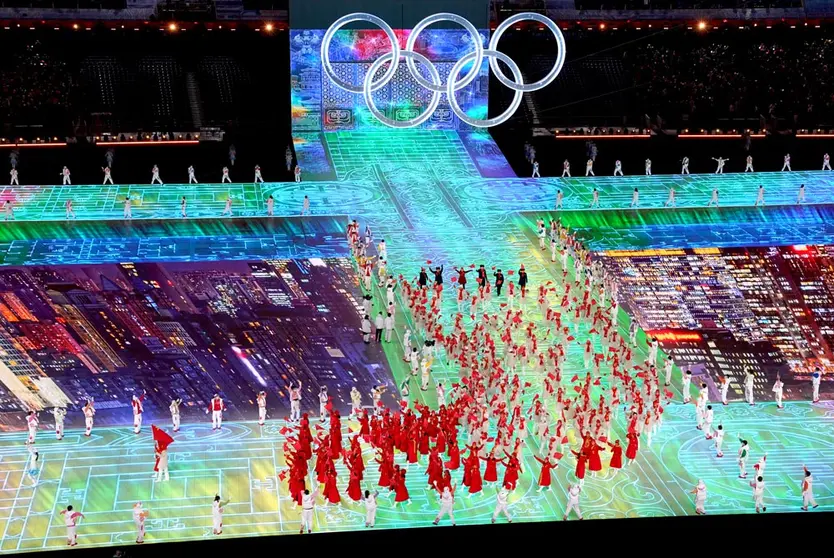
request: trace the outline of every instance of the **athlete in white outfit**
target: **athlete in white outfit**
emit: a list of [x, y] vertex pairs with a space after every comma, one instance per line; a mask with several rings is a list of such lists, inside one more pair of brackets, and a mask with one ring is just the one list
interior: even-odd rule
[[568, 500], [565, 512], [562, 520], [567, 520], [571, 511], [574, 510], [581, 521], [583, 519], [579, 504], [579, 499], [581, 492], [581, 488], [579, 484], [570, 484], [568, 490]]
[[668, 197], [666, 203], [665, 202], [664, 207], [674, 207], [676, 206], [675, 195], [675, 191], [674, 186], [671, 186], [669, 190]]
[[813, 509], [818, 507], [813, 495], [813, 478], [811, 473], [803, 463], [804, 477], [801, 488], [802, 494], [803, 504], [801, 508], [804, 512], [808, 510], [809, 504]]
[[154, 165], [152, 169], [152, 179], [151, 184], [157, 183], [162, 184], [163, 184], [159, 174], [159, 169], [157, 165]]
[[755, 172], [753, 166], [753, 160], [752, 156], [748, 155], [746, 158], [746, 164], [744, 173], [745, 172]]
[[491, 522], [495, 523], [499, 515], [503, 513], [509, 523], [511, 523], [512, 519], [508, 511], [508, 504], [509, 490], [505, 487], [501, 487], [496, 494], [496, 506], [492, 516]]
[[783, 162], [783, 166], [781, 170], [784, 171], [791, 171], [790, 161], [791, 159], [790, 154], [786, 154], [784, 157]]
[[218, 535], [222, 534], [224, 508], [230, 501], [222, 502], [219, 495], [216, 495], [212, 504], [212, 512], [213, 534]]
[[172, 400], [169, 406], [170, 414], [171, 412], [173, 431], [178, 432], [180, 428], [180, 406], [183, 400], [178, 398]]
[[689, 158], [685, 155], [682, 160], [682, 163], [681, 174], [690, 174], [689, 169]]
[[137, 533], [136, 543], [141, 545], [144, 541], [145, 533], [145, 520], [148, 514], [147, 510], [143, 509], [141, 502], [137, 502], [133, 508], [133, 518]]
[[699, 479], [698, 483], [691, 493], [695, 494], [695, 506], [696, 514], [701, 515], [706, 515], [705, 506], [707, 494], [707, 490], [705, 484], [702, 479]]
[[715, 173], [716, 174], [723, 174], [723, 170], [725, 165], [728, 160], [722, 157], [718, 157], [720, 158], [712, 158], [713, 160], [717, 162], [717, 167]]
[[375, 526], [375, 520], [377, 508], [377, 503], [378, 491], [371, 492], [366, 490], [362, 496], [362, 500], [365, 506], [366, 512], [365, 527], [372, 528]]
[[757, 197], [754, 206], [764, 206], [765, 204], [764, 196], [765, 192], [763, 185], [760, 185], [757, 192]]
[[103, 185], [108, 184], [108, 183], [112, 185], [113, 185], [112, 174], [110, 167], [106, 167], [102, 168], [104, 175]]
[[85, 517], [82, 513], [74, 511], [73, 506], [69, 504], [66, 509], [59, 512], [64, 516], [65, 524], [67, 531], [67, 546], [77, 546], [77, 521]]
[[445, 486], [440, 497], [440, 509], [433, 523], [434, 525], [438, 525], [440, 521], [445, 515], [449, 516], [452, 526], [455, 526], [454, 511], [454, 491], [457, 485], [453, 485], [452, 487]]
[[60, 441], [63, 437], [63, 434], [65, 417], [67, 413], [66, 409], [59, 407], [55, 407], [52, 411], [53, 416], [55, 420], [55, 427], [56, 439]]
[[305, 489], [302, 495], [302, 504], [301, 523], [300, 534], [304, 533], [305, 529], [308, 534], [312, 532], [313, 515], [315, 506], [315, 497], [310, 493], [309, 489]]
[[614, 176], [623, 176], [622, 164], [620, 160], [616, 160], [615, 163]]

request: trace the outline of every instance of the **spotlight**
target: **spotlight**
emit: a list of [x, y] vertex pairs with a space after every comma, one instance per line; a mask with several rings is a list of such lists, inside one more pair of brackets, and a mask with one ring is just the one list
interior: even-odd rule
[[604, 30], [606, 28], [606, 24], [604, 23], [600, 23], [599, 26], [600, 30]]
[[178, 28], [177, 24], [172, 22], [168, 26], [168, 30], [171, 32], [176, 32]]
[[74, 23], [72, 26], [73, 29], [76, 30], [80, 27], [79, 26], [77, 23]]
[[274, 28], [273, 24], [269, 23], [268, 22], [265, 26], [265, 30], [268, 32], [272, 32]]
[[701, 20], [698, 24], [698, 29], [702, 31], [706, 29], [706, 22], [702, 21]]

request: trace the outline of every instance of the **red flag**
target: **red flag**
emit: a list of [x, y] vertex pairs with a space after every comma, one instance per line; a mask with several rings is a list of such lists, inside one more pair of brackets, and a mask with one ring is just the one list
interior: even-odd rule
[[600, 379], [598, 378], [594, 380], [593, 385], [599, 386], [600, 384]]
[[507, 274], [510, 275], [514, 275], [514, 270], [508, 270]]
[[[553, 455], [554, 456], [556, 460], [560, 460], [563, 456], [563, 454], [559, 452], [554, 452]], [[564, 438], [564, 439], [563, 443], [567, 443], [567, 438]]]
[[174, 440], [171, 436], [164, 431], [165, 430], [160, 429], [154, 425], [152, 425], [152, 435], [155, 442], [156, 449], [159, 451], [165, 450]]
[[457, 282], [457, 277], [453, 276], [452, 278], [451, 276], [451, 282]]
[[670, 399], [673, 397], [673, 393], [669, 390], [665, 390], [664, 393], [666, 397], [666, 398]]
[[574, 382], [578, 380], [578, 375], [574, 375], [571, 379], [571, 380], [569, 381]]
[[576, 393], [580, 393], [582, 390], [583, 389], [579, 386], [574, 386], [574, 390]]
[[472, 265], [471, 263], [469, 267], [472, 269], [473, 269], [477, 266], [473, 263]]
[[426, 262], [429, 266], [430, 265], [432, 264], [432, 260], [426, 260]]
[[564, 436], [562, 440], [562, 444], [565, 444], [569, 442], [568, 437], [566, 436]]

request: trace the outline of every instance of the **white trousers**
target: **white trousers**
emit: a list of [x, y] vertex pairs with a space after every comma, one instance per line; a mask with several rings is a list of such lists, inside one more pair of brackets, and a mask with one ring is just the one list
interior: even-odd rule
[[266, 408], [264, 407], [259, 407], [259, 424], [262, 425], [264, 424], [266, 416]]
[[502, 512], [506, 518], [510, 521], [511, 517], [508, 511], [508, 507], [506, 503], [497, 503], [496, 507], [492, 516], [493, 522]]
[[64, 425], [65, 424], [56, 422], [55, 432], [56, 434], [56, 439], [60, 440], [63, 436]]
[[180, 414], [178, 413], [172, 415], [172, 421], [173, 429], [174, 431], [178, 431], [180, 427]]
[[157, 473], [156, 477], [156, 481], [162, 481], [164, 476], [164, 480], [167, 481], [169, 480], [169, 471], [168, 467], [159, 467]]
[[435, 522], [439, 522], [445, 515], [448, 515], [453, 525], [455, 522], [453, 510], [453, 505], [444, 505], [442, 504], [440, 508], [439, 512], [436, 518], [435, 517]]
[[135, 522], [136, 527], [137, 531], [137, 538], [135, 542], [140, 543], [144, 542], [145, 530], [145, 525], [143, 519]]
[[93, 417], [85, 417], [85, 423], [86, 427], [85, 434], [89, 436], [93, 427]]
[[213, 429], [220, 429], [222, 422], [222, 411], [212, 411], [212, 425]]
[[567, 518], [573, 509], [581, 520], [582, 516], [581, 511], [578, 502], [569, 500], [567, 506], [564, 516]]
[[313, 509], [303, 509], [301, 515], [301, 524], [303, 530], [311, 531], [313, 522]]
[[140, 432], [142, 424], [142, 413], [136, 413], [138, 414], [134, 414], [134, 432], [138, 434]]

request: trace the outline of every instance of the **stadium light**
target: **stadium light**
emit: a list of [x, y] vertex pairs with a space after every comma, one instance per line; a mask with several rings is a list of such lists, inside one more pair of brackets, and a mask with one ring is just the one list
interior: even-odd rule
[[171, 32], [176, 32], [178, 28], [177, 24], [173, 22], [168, 25], [168, 30]]
[[702, 31], [706, 29], [706, 22], [702, 21], [701, 20], [698, 24], [698, 30]]
[[272, 32], [274, 28], [273, 24], [269, 23], [268, 22], [265, 26], [265, 30], [268, 32]]

